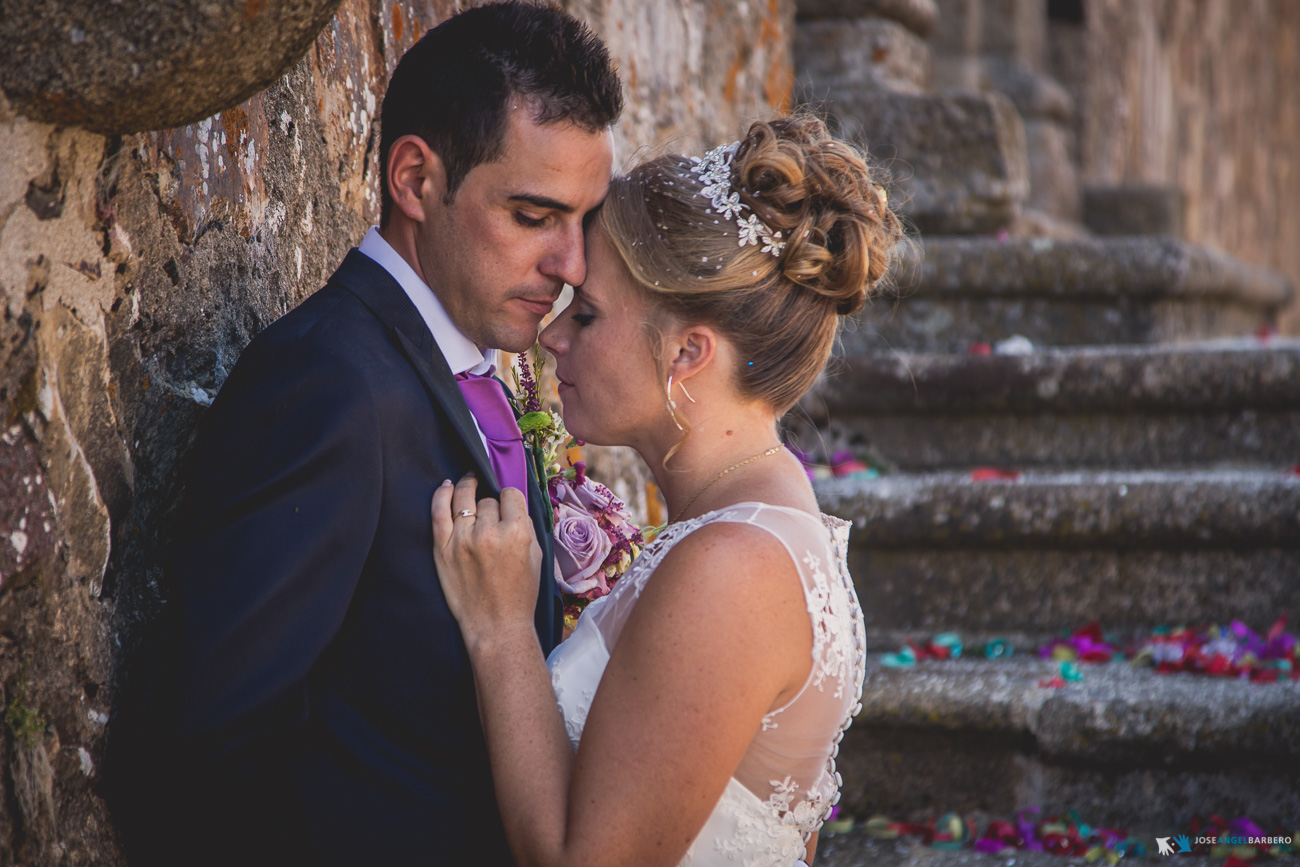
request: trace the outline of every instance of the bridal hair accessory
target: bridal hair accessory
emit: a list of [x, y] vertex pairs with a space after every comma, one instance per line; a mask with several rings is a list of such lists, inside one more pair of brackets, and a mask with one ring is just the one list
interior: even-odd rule
[[[785, 247], [781, 232], [773, 232], [747, 205], [740, 201], [739, 193], [731, 187], [732, 161], [741, 143], [737, 141], [729, 145], [721, 145], [709, 151], [702, 157], [691, 157], [693, 164], [692, 173], [698, 175], [705, 185], [699, 192], [711, 202], [711, 209], [705, 209], [728, 219], [734, 219], [739, 229], [738, 246], [756, 246], [762, 241], [762, 251], [779, 258]], [[751, 211], [747, 216], [740, 216], [745, 211]]]
[[574, 628], [586, 604], [609, 593], [615, 582], [625, 573], [646, 543], [640, 529], [634, 524], [626, 507], [608, 488], [587, 476], [585, 462], [575, 458], [574, 448], [584, 445], [568, 433], [559, 414], [542, 408], [538, 385], [545, 362], [539, 346], [534, 347], [531, 361], [527, 354], [519, 354], [513, 367], [517, 408], [526, 451], [548, 496], [541, 498], [546, 514], [546, 526], [554, 540], [555, 579], [563, 598], [565, 635]]

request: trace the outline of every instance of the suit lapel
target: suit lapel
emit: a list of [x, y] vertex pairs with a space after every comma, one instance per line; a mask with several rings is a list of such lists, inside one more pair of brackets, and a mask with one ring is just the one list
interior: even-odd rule
[[443, 355], [434, 343], [428, 328], [405, 292], [386, 270], [360, 251], [352, 249], [329, 282], [352, 291], [389, 329], [395, 344], [407, 358], [429, 393], [442, 408], [456, 433], [471, 455], [479, 478], [487, 483], [479, 488], [481, 496], [499, 496], [499, 486], [476, 425]]
[[[401, 286], [380, 265], [354, 248], [328, 282], [352, 291], [389, 329], [395, 345], [402, 351], [432, 397], [438, 403], [473, 459], [479, 478], [487, 483], [479, 486], [479, 496], [500, 497], [500, 489], [477, 427], [442, 353], [435, 345], [428, 328]], [[553, 541], [542, 506], [541, 496], [550, 496], [538, 479], [534, 464], [530, 457], [528, 465], [530, 515], [543, 555], [535, 623], [542, 647], [548, 652], [558, 643], [562, 622], [562, 610], [554, 577]]]
[[549, 497], [549, 493], [538, 480], [534, 462], [530, 456], [526, 462], [530, 488], [529, 497], [529, 509], [536, 536], [542, 551], [542, 561], [539, 592], [534, 621], [542, 648], [547, 655], [559, 642], [562, 632], [563, 612], [558, 589], [554, 576], [555, 561], [553, 535], [547, 524], [546, 513], [542, 506], [542, 497]]

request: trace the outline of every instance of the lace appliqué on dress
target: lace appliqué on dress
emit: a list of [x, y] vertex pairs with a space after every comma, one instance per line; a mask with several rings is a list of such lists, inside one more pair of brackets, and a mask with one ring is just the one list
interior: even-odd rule
[[834, 697], [842, 698], [846, 684], [850, 682], [856, 648], [850, 631], [853, 626], [853, 614], [849, 590], [840, 583], [836, 586], [832, 585], [823, 568], [821, 558], [810, 551], [803, 558], [803, 562], [808, 568], [812, 583], [806, 593], [808, 609], [814, 629], [812, 684], [820, 691], [824, 691], [828, 678], [834, 682]]
[[825, 806], [819, 799], [805, 799], [794, 802], [797, 784], [788, 776], [782, 780], [769, 781], [774, 793], [761, 806], [761, 812], [737, 810], [735, 830], [730, 840], [714, 840], [715, 850], [732, 861], [740, 863], [747, 867], [769, 867], [773, 865], [791, 865], [805, 855], [807, 837], [820, 826]]

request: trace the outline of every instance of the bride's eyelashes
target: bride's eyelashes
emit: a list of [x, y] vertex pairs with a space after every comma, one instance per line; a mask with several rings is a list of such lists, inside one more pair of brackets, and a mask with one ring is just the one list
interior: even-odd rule
[[585, 327], [591, 324], [595, 317], [594, 313], [579, 313], [575, 312], [572, 317], [573, 321], [581, 327]]

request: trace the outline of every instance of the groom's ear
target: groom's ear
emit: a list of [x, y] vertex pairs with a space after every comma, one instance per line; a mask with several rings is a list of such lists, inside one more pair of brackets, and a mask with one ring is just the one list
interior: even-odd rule
[[674, 354], [669, 363], [669, 372], [677, 381], [681, 381], [700, 372], [712, 362], [719, 348], [717, 336], [713, 329], [704, 325], [693, 325], [683, 329], [670, 340], [670, 347]]
[[406, 135], [394, 142], [389, 151], [387, 181], [393, 205], [405, 216], [415, 222], [424, 222], [429, 208], [442, 202], [446, 191], [446, 170], [440, 157], [420, 136]]

